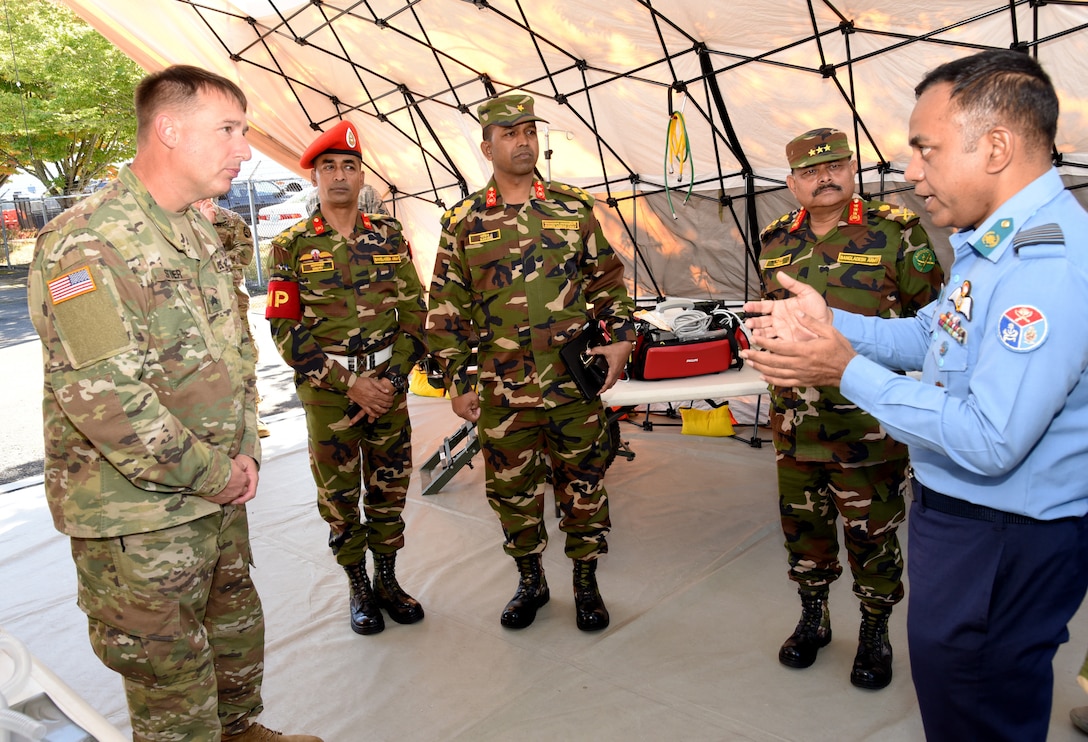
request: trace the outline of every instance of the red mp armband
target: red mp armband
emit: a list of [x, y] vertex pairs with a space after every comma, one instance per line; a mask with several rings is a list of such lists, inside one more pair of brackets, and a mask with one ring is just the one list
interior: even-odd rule
[[300, 292], [297, 282], [277, 280], [270, 280], [268, 286], [265, 319], [279, 318], [299, 321], [301, 317]]

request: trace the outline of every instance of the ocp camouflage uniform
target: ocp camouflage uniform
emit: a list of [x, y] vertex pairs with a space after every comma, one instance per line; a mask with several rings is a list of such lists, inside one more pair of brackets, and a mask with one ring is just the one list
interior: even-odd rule
[[358, 373], [374, 378], [386, 373], [405, 377], [425, 352], [422, 335], [425, 312], [421, 285], [398, 220], [382, 214], [359, 215], [353, 235], [340, 235], [327, 224], [319, 210], [273, 239], [269, 271], [271, 280], [297, 284], [302, 312], [301, 320], [270, 318], [271, 334], [284, 361], [294, 369], [296, 388], [307, 417], [311, 467], [317, 488], [319, 513], [330, 525], [330, 544], [341, 566], [362, 562], [368, 548], [377, 554], [391, 554], [403, 547], [404, 522], [402, 516], [412, 467], [411, 428], [405, 391], [397, 391], [393, 407], [371, 424], [364, 419], [351, 426], [347, 393], [358, 376], [326, 354], [360, 357], [393, 346], [390, 361]]
[[[252, 346], [254, 364], [259, 363], [259, 347], [253, 334], [248, 315], [250, 304], [250, 296], [246, 284], [245, 271], [253, 259], [255, 250], [252, 232], [242, 216], [235, 212], [221, 207], [213, 202], [215, 217], [211, 222], [227, 257], [231, 262], [231, 270], [240, 317], [244, 330]], [[259, 407], [261, 399], [259, 393], [255, 401]]]
[[103, 663], [123, 676], [136, 740], [218, 739], [221, 732], [238, 733], [261, 711], [264, 641], [262, 607], [249, 575], [251, 559], [245, 506], [221, 506], [207, 499], [227, 486], [234, 456], [261, 457], [256, 428], [254, 367], [235, 304], [230, 269], [206, 220], [191, 209], [180, 215], [164, 212], [127, 165], [112, 184], [48, 223], [38, 236], [29, 282], [29, 312], [44, 346], [45, 490], [56, 528], [71, 537], [78, 578], [78, 603], [88, 617], [91, 644]]
[[[476, 390], [480, 397], [479, 439], [484, 453], [487, 497], [503, 525], [506, 552], [514, 558], [543, 551], [548, 539], [543, 519], [546, 454], [551, 462], [554, 491], [563, 514], [559, 525], [566, 535], [565, 553], [573, 559], [592, 559], [606, 551], [610, 523], [603, 479], [609, 444], [602, 402], [583, 399], [559, 354], [561, 347], [585, 324], [591, 303], [594, 316], [607, 322], [613, 341], [633, 341], [632, 304], [622, 280], [623, 266], [607, 242], [594, 215], [592, 196], [565, 184], [536, 182], [526, 203], [515, 206], [504, 205], [493, 177], [487, 186], [442, 215], [442, 231], [430, 293], [427, 333], [429, 348], [443, 368], [453, 396]], [[478, 361], [478, 376], [468, 369]]]
[[242, 216], [233, 211], [224, 208], [213, 203], [215, 214], [212, 224], [227, 256], [231, 262], [231, 271], [236, 291], [241, 318], [248, 333], [252, 336], [248, 320], [248, 312], [250, 304], [250, 296], [246, 288], [245, 273], [254, 256], [254, 243], [252, 233]]
[[[875, 419], [852, 404], [834, 387], [789, 388], [775, 387], [772, 391], [771, 430], [777, 454], [781, 516], [789, 556], [790, 578], [806, 589], [824, 589], [841, 574], [835, 517], [841, 514], [855, 591], [863, 603], [892, 605], [902, 599], [902, 556], [895, 530], [905, 517], [903, 494], [907, 457], [906, 446], [888, 437]], [[926, 234], [914, 212], [879, 201], [865, 201], [856, 197], [846, 205], [837, 228], [818, 240], [803, 208], [777, 219], [762, 232], [760, 263], [768, 298], [781, 299], [788, 295], [773, 276], [781, 271], [816, 289], [832, 308], [881, 317], [910, 316], [937, 296], [944, 276]]]

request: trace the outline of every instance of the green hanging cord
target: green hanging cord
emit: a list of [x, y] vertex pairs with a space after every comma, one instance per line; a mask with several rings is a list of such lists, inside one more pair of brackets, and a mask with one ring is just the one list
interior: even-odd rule
[[672, 170], [671, 163], [675, 160], [677, 164], [677, 177], [678, 183], [682, 181], [685, 163], [691, 162], [689, 187], [683, 204], [690, 199], [694, 182], [694, 165], [691, 155], [690, 143], [687, 134], [686, 125], [682, 112], [676, 111], [671, 114], [667, 130], [667, 135], [664, 168], [664, 179], [667, 198], [673, 218], [677, 219], [671, 196], [671, 190], [669, 186], [669, 175]]

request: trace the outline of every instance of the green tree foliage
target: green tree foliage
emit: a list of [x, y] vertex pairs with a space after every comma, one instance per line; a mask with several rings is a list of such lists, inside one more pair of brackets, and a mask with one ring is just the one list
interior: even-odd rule
[[135, 151], [135, 119], [132, 102], [135, 85], [145, 73], [120, 51], [66, 7], [51, 0], [0, 0], [0, 184], [18, 170], [35, 176], [57, 195], [79, 192], [94, 179], [113, 176], [115, 164], [131, 158]]

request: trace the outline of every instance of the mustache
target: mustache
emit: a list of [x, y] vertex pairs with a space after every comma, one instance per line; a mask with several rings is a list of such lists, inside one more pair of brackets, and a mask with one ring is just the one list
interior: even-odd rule
[[825, 191], [829, 190], [833, 190], [841, 192], [842, 188], [835, 184], [827, 184], [816, 189], [813, 193], [814, 197]]

